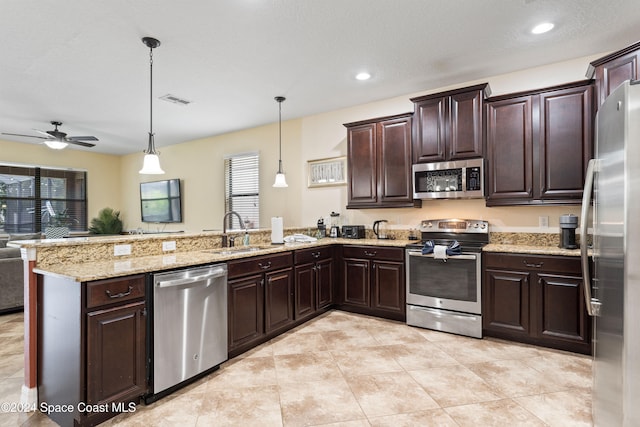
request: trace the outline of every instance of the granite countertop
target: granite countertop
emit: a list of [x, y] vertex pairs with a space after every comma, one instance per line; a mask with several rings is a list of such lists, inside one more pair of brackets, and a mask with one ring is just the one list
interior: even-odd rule
[[[483, 247], [483, 252], [515, 253], [549, 255], [570, 256], [581, 257], [581, 249], [565, 249], [554, 246], [542, 246], [518, 244], [489, 244]], [[591, 249], [587, 252], [591, 255]]]
[[177, 252], [158, 255], [131, 257], [123, 259], [52, 265], [40, 268], [36, 267], [32, 270], [38, 274], [60, 277], [72, 280], [76, 282], [83, 282], [136, 274], [160, 271], [183, 267], [223, 262], [231, 260], [303, 249], [336, 244], [388, 246], [395, 247], [404, 247], [410, 242], [406, 240], [347, 239], [341, 238], [324, 238], [312, 243], [286, 243], [282, 245], [249, 245], [250, 250], [242, 250], [246, 247], [202, 249], [183, 252]]

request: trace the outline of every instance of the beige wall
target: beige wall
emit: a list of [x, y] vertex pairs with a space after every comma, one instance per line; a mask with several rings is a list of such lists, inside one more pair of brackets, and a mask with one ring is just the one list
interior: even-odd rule
[[121, 184], [121, 156], [98, 154], [87, 151], [68, 149], [58, 151], [50, 149], [42, 144], [17, 143], [0, 140], [0, 163], [10, 163], [48, 167], [74, 168], [88, 171], [87, 172], [88, 221], [95, 217], [100, 209], [108, 206], [117, 209], [122, 209], [120, 192]]
[[[380, 101], [283, 122], [282, 132], [282, 160], [289, 187], [285, 189], [273, 189], [272, 184], [278, 164], [278, 123], [161, 148], [161, 164], [166, 173], [162, 176], [139, 176], [143, 153], [136, 153], [118, 158], [73, 150], [54, 152], [43, 147], [26, 144], [0, 143], [0, 161], [33, 163], [32, 159], [43, 164], [86, 168], [89, 172], [89, 199], [91, 213], [106, 205], [121, 209], [126, 229], [142, 228], [155, 231], [159, 227], [140, 223], [139, 182], [178, 177], [183, 180], [183, 223], [160, 226], [160, 229], [196, 232], [206, 229], [221, 229], [224, 212], [223, 159], [225, 155], [253, 151], [260, 152], [261, 228], [270, 228], [271, 216], [283, 216], [285, 226], [314, 227], [318, 218], [327, 217], [331, 211], [341, 212], [343, 223], [371, 225], [376, 218], [390, 220], [390, 228], [413, 228], [424, 218], [450, 217], [489, 219], [495, 230], [533, 231], [548, 232], [557, 231], [559, 215], [567, 213], [579, 214], [579, 207], [519, 207], [487, 208], [482, 200], [463, 200], [425, 201], [421, 209], [346, 210], [347, 186], [312, 188], [306, 186], [307, 161], [346, 155], [346, 130], [342, 123], [413, 111], [411, 97], [489, 81], [493, 96], [550, 86], [584, 79], [589, 62], [603, 55], [599, 54], [547, 66], [496, 76], [492, 76], [428, 91], [404, 95]], [[538, 228], [539, 216], [549, 216], [550, 229]]]

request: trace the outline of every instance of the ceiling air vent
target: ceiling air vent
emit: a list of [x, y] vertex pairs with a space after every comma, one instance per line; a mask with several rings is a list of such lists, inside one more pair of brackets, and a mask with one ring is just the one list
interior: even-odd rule
[[187, 105], [191, 103], [191, 101], [186, 100], [170, 94], [168, 94], [161, 97], [159, 98], [161, 99], [168, 102], [174, 103], [180, 105]]

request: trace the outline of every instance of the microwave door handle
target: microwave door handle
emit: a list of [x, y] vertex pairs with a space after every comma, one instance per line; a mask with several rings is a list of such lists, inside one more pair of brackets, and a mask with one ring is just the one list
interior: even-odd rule
[[591, 159], [588, 164], [585, 180], [585, 184], [583, 194], [581, 210], [580, 237], [580, 241], [582, 269], [585, 304], [589, 315], [592, 316], [599, 316], [600, 303], [597, 299], [592, 298], [591, 285], [592, 280], [590, 276], [589, 266], [587, 238], [589, 208], [591, 204], [594, 178], [597, 168], [597, 159]]

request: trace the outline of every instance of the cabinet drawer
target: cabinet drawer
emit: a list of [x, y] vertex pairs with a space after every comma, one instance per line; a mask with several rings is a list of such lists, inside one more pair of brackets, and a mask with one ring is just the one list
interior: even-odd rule
[[118, 303], [144, 297], [145, 295], [145, 275], [135, 275], [135, 276], [115, 278], [89, 282], [86, 285], [87, 301], [87, 308], [92, 308], [107, 304]]
[[333, 246], [326, 246], [324, 247], [319, 247], [306, 249], [296, 250], [294, 253], [294, 262], [296, 265], [308, 263], [313, 262], [324, 259], [331, 258], [333, 254]]
[[343, 257], [348, 258], [358, 258], [382, 260], [400, 261], [404, 260], [404, 248], [397, 248], [374, 246], [345, 245], [343, 248]]
[[520, 270], [541, 271], [551, 273], [560, 273], [581, 275], [581, 261], [580, 257], [518, 254], [496, 253], [484, 253], [484, 268], [497, 268], [513, 270]]
[[282, 254], [259, 256], [246, 259], [233, 260], [228, 262], [228, 277], [230, 278], [239, 277], [251, 274], [262, 273], [292, 266], [292, 252], [287, 252]]

